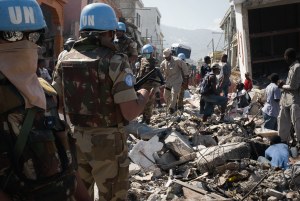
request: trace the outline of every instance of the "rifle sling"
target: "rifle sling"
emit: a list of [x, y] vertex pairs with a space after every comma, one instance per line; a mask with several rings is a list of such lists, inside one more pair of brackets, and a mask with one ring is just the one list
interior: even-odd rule
[[35, 107], [27, 110], [25, 118], [16, 142], [14, 149], [14, 159], [17, 165], [18, 163], [18, 162], [24, 149], [27, 142], [30, 131], [32, 127], [36, 112], [37, 112], [37, 108]]

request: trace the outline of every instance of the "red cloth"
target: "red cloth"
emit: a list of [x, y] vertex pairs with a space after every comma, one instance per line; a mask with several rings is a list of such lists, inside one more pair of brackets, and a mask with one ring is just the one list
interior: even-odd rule
[[245, 79], [244, 84], [244, 89], [247, 91], [251, 90], [253, 86], [252, 80], [250, 79]]

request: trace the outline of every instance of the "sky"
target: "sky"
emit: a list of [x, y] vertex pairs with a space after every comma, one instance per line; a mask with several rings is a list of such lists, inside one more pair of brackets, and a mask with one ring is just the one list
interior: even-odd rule
[[162, 15], [161, 19], [161, 23], [165, 25], [181, 28], [194, 30], [195, 29], [208, 29], [213, 30], [220, 31], [219, 24], [223, 18], [226, 12], [229, 8], [229, 0], [142, 0], [145, 7], [157, 7]]

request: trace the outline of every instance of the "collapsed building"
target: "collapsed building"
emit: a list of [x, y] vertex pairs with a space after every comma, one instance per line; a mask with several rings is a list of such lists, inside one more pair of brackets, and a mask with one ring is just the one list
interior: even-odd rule
[[[154, 114], [150, 126], [136, 122], [131, 122], [126, 128], [129, 138], [128, 142], [130, 150], [129, 155], [131, 160], [130, 169], [130, 175], [131, 187], [129, 193], [129, 200], [146, 200], [150, 201], [163, 200], [278, 200], [300, 200], [300, 162], [295, 162], [290, 169], [285, 170], [272, 167], [266, 163], [257, 162], [257, 158], [264, 155], [265, 150], [269, 145], [268, 137], [279, 134], [273, 131], [263, 131], [259, 128], [263, 122], [259, 108], [255, 107], [257, 102], [253, 101], [249, 114], [245, 115], [242, 110], [238, 110], [229, 102], [227, 114], [228, 122], [223, 124], [217, 120], [218, 112], [217, 108], [209, 123], [203, 123], [199, 115], [199, 95], [196, 88], [190, 87], [185, 96], [185, 112], [178, 112], [174, 115], [168, 115], [165, 108], [158, 108], [154, 110]], [[253, 97], [261, 94], [252, 94]]]

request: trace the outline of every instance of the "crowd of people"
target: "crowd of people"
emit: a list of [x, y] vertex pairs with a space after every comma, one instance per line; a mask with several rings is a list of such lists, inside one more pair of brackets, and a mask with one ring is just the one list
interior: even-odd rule
[[[82, 8], [79, 32], [81, 36], [78, 40], [68, 39], [64, 46], [64, 50], [59, 56], [53, 74], [48, 72], [45, 66], [45, 59], [39, 54], [37, 42], [46, 26], [41, 8], [35, 0], [12, 1], [0, 1], [0, 7], [7, 18], [1, 20], [0, 51], [1, 62], [0, 69], [0, 134], [0, 201], [23, 200], [27, 201], [67, 200], [90, 201], [96, 196], [101, 200], [126, 200], [129, 183], [129, 166], [128, 151], [126, 142], [127, 138], [124, 129], [128, 122], [142, 114], [142, 123], [150, 124], [154, 105], [161, 107], [163, 98], [168, 115], [174, 115], [176, 110], [184, 111], [183, 99], [185, 91], [189, 86], [199, 84], [200, 102], [199, 112], [202, 116], [202, 121], [206, 122], [214, 112], [215, 106], [219, 106], [220, 121], [224, 121], [231, 83], [231, 67], [227, 60], [228, 56], [223, 54], [220, 62], [211, 64], [211, 57], [205, 56], [203, 65], [197, 70], [195, 66], [188, 64], [183, 53], [176, 55], [167, 47], [163, 52], [164, 60], [160, 63], [153, 57], [154, 47], [150, 44], [143, 45], [140, 56], [137, 50], [137, 43], [126, 35], [126, 23], [117, 22], [115, 12], [109, 5], [102, 3], [92, 3]], [[284, 56], [290, 67], [288, 77], [285, 83], [279, 80], [278, 74], [271, 74], [270, 82], [265, 91], [266, 100], [262, 109], [266, 128], [279, 131], [280, 138], [273, 139], [271, 147], [265, 152], [268, 158], [279, 149], [286, 146], [280, 144], [290, 142], [290, 131], [293, 126], [297, 139], [300, 139], [300, 80], [299, 63], [294, 49], [287, 49]], [[247, 107], [251, 101], [249, 94], [253, 87], [250, 73], [246, 72], [244, 81], [237, 84], [235, 92], [239, 107]], [[16, 25], [8, 15], [20, 6], [31, 7], [34, 20]], [[146, 77], [148, 81], [142, 84], [139, 89], [135, 88], [135, 82]], [[271, 157], [271, 164], [279, 165], [278, 161]], [[280, 167], [287, 168], [286, 161], [280, 163]], [[94, 183], [100, 191], [95, 196]], [[61, 120], [59, 113], [66, 118]], [[72, 129], [66, 120], [67, 115]], [[94, 19], [92, 23], [85, 18]], [[159, 72], [153, 70], [159, 67]], [[161, 85], [163, 89], [161, 98]]]

